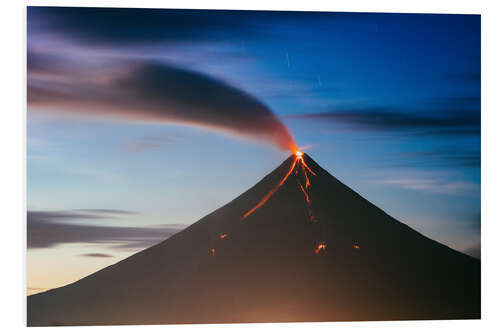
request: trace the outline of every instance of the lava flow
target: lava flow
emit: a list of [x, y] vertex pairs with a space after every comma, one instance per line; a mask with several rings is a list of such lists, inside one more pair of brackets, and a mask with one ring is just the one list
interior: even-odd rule
[[295, 158], [290, 168], [282, 180], [270, 191], [266, 194], [262, 200], [258, 202], [255, 206], [243, 215], [242, 220], [243, 220], [250, 215], [256, 210], [265, 204], [270, 198], [285, 182], [292, 173], [297, 166], [295, 174], [298, 176], [299, 172], [302, 171], [304, 178], [306, 182], [303, 186], [297, 176], [297, 180], [299, 187], [303, 193], [306, 201], [309, 218], [311, 222], [317, 221], [312, 212], [310, 205], [311, 199], [308, 190], [311, 185], [308, 174], [309, 173], [315, 176], [317, 174], [313, 172], [305, 162], [303, 157], [304, 153], [296, 149], [295, 154]]
[[326, 244], [324, 243], [320, 243], [314, 250], [315, 253], [318, 254], [322, 251], [325, 251], [326, 249]]

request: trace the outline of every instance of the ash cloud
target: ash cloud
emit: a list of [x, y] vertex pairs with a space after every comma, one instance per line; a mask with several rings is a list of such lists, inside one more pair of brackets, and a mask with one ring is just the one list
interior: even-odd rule
[[[185, 225], [164, 225], [153, 227], [123, 227], [92, 225], [83, 223], [82, 221], [109, 218], [109, 210], [104, 210], [98, 211], [94, 210], [90, 213], [83, 210], [72, 210], [68, 211], [27, 211], [27, 245], [28, 249], [49, 248], [62, 244], [75, 243], [91, 243], [111, 246], [122, 249], [142, 249], [148, 247], [166, 239], [183, 229]], [[117, 211], [111, 210], [114, 214]]]
[[[249, 37], [268, 33], [268, 29], [246, 12], [165, 10], [109, 8], [28, 7], [28, 105], [30, 109], [42, 108], [46, 110], [80, 114], [89, 116], [134, 122], [173, 123], [200, 127], [241, 137], [270, 143], [281, 149], [296, 149], [294, 141], [288, 130], [266, 105], [252, 95], [216, 78], [163, 62], [147, 60], [149, 50], [156, 45], [163, 47], [175, 46], [180, 43], [191, 44], [210, 40], [218, 42], [240, 40], [242, 35]], [[137, 149], [155, 149], [158, 144], [140, 144]], [[46, 45], [57, 45], [52, 48]]]
[[292, 150], [296, 149], [294, 140], [288, 130], [266, 105], [253, 96], [220, 80], [204, 74], [163, 63], [148, 61], [119, 61], [106, 68], [102, 64], [71, 68], [56, 59], [50, 59], [50, 55], [42, 54], [33, 51], [28, 53], [28, 107], [42, 108], [67, 113], [75, 113], [102, 118], [121, 119], [125, 121], [157, 123], [173, 123], [201, 127], [258, 141], [266, 141], [281, 149]]

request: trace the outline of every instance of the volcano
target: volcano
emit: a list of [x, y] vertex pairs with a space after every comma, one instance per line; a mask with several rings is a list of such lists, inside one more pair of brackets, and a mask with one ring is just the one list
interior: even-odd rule
[[300, 155], [309, 171], [295, 163], [299, 157], [294, 154], [245, 193], [170, 238], [71, 284], [27, 297], [27, 326], [134, 324], [213, 323], [288, 322], [438, 319], [480, 319], [480, 261], [450, 248], [426, 237], [393, 218], [363, 198], [324, 170], [306, 154]]

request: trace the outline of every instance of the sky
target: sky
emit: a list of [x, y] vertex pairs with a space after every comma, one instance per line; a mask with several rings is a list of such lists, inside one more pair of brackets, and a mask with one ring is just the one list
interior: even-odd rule
[[27, 193], [28, 219], [27, 281], [29, 294], [70, 283], [166, 238], [237, 197], [278, 166], [297, 145], [334, 176], [392, 216], [429, 237], [473, 256], [480, 257], [480, 90], [480, 15], [467, 15], [177, 10], [27, 7]]

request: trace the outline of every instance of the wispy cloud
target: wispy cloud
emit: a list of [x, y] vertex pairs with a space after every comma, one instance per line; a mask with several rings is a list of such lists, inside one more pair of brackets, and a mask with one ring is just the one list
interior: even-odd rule
[[[129, 46], [142, 46], [154, 44], [170, 46], [174, 45], [207, 42], [219, 43], [223, 41], [239, 42], [257, 38], [268, 38], [281, 41], [286, 40], [293, 41], [293, 35], [286, 33], [280, 33], [270, 28], [269, 22], [302, 25], [306, 27], [316, 26], [324, 29], [325, 25], [333, 21], [344, 20], [359, 21], [359, 14], [353, 13], [301, 12], [279, 11], [198, 10], [169, 9], [117, 8], [75, 7], [35, 7], [29, 6], [27, 11], [28, 21], [28, 37], [41, 35], [79, 43], [93, 48], [102, 47], [123, 48]], [[369, 14], [364, 14], [367, 19]]]
[[60, 244], [75, 243], [91, 243], [104, 245], [124, 249], [142, 249], [166, 239], [184, 228], [186, 226], [177, 224], [156, 226], [134, 227], [105, 226], [82, 223], [86, 220], [106, 219], [110, 218], [110, 214], [131, 214], [131, 212], [115, 210], [102, 209], [98, 210], [79, 210], [57, 211], [27, 211], [27, 243], [28, 249], [44, 248], [48, 248], [56, 246]]
[[87, 253], [79, 255], [80, 256], [96, 258], [110, 258], [115, 256], [104, 253]]
[[39, 33], [50, 34], [63, 40], [77, 41], [82, 44], [94, 47], [99, 46], [124, 47], [129, 45], [164, 44], [174, 44], [196, 42], [207, 40], [218, 41], [239, 38], [243, 34], [247, 36], [266, 33], [266, 29], [261, 29], [250, 20], [248, 14], [244, 12], [234, 12], [230, 15], [226, 15], [222, 12], [214, 11], [195, 11], [168, 9], [94, 8], [70, 7], [28, 7], [28, 35]]
[[415, 110], [399, 110], [391, 108], [362, 108], [358, 109], [343, 110], [318, 113], [304, 114], [291, 116], [291, 118], [306, 119], [330, 122], [346, 128], [353, 131], [392, 132], [400, 132], [404, 131], [437, 136], [444, 135], [457, 135], [459, 136], [480, 135], [480, 111], [476, 109], [459, 109], [437, 110], [434, 112], [426, 112]]
[[452, 195], [466, 194], [478, 190], [478, 184], [470, 182], [460, 181], [450, 181], [433, 178], [397, 178], [393, 179], [387, 179], [377, 182], [386, 185], [395, 186], [411, 190], [425, 191], [429, 192]]
[[[413, 151], [401, 153], [397, 157], [405, 157], [411, 159], [412, 163], [410, 164], [413, 166], [418, 165], [424, 167], [428, 166], [431, 167], [480, 167], [481, 163], [481, 155], [480, 151], [467, 150], [461, 147], [457, 147], [453, 149], [449, 148], [445, 148], [423, 151]], [[405, 164], [405, 161], [400, 161], [400, 165], [410, 166], [409, 163]], [[402, 159], [398, 158], [397, 161]]]
[[135, 215], [139, 214], [138, 212], [134, 211], [118, 209], [74, 209], [76, 210], [71, 210], [75, 212], [92, 213], [103, 214], [122, 215]]

